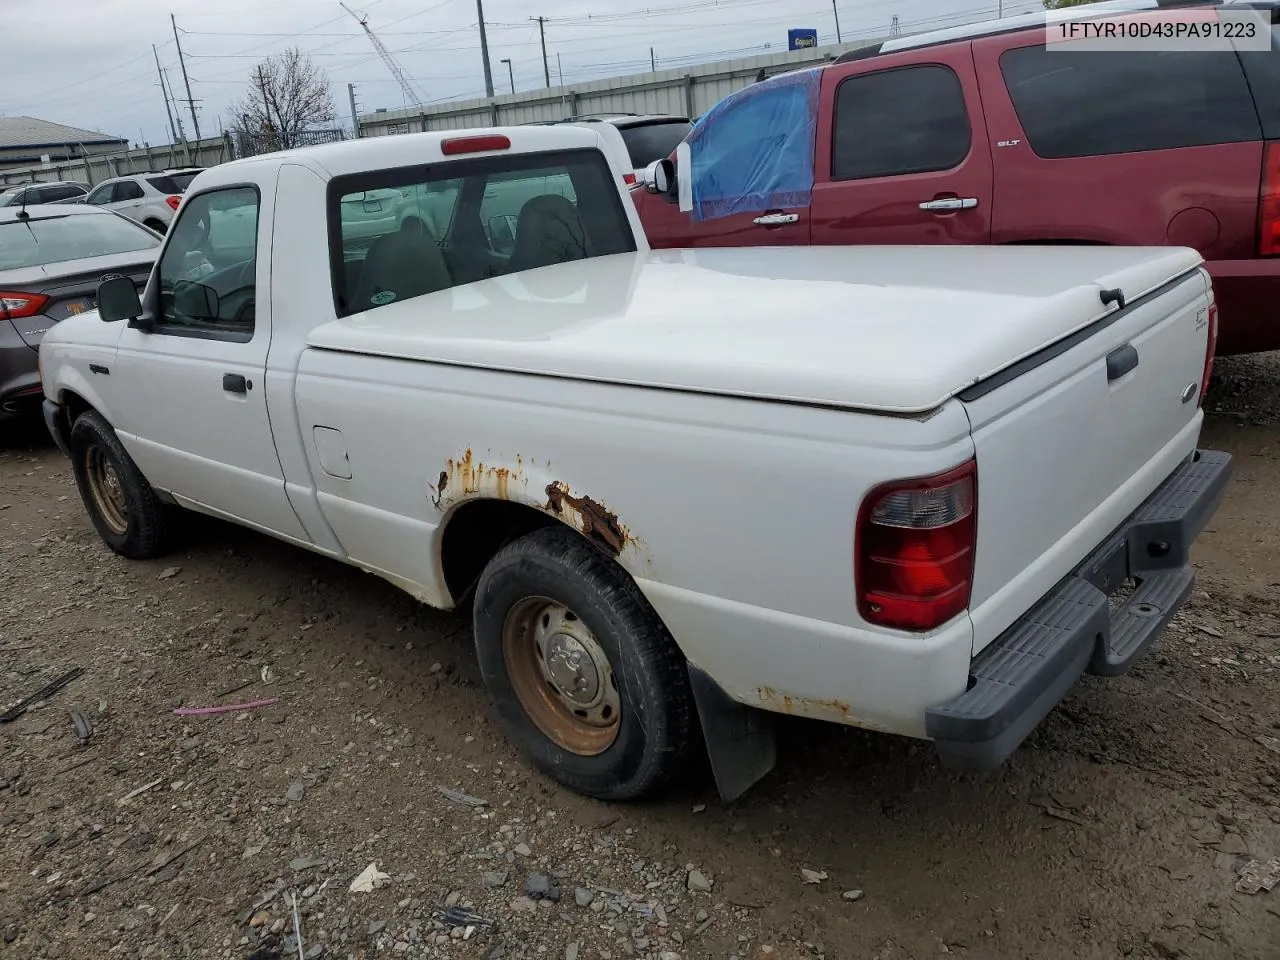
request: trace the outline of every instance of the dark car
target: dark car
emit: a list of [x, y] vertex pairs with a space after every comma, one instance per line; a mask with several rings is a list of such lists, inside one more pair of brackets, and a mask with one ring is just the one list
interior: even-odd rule
[[[1280, 3], [1274, 0], [1176, 2], [1172, 0], [1129, 0], [1012, 17], [893, 39], [847, 53], [828, 66], [771, 77], [733, 94], [709, 111], [687, 138], [691, 169], [675, 171], [687, 202], [637, 191], [637, 207], [652, 247], [860, 244], [1028, 244], [1175, 245], [1193, 247], [1206, 259], [1220, 310], [1219, 354], [1280, 349]], [[1151, 49], [1065, 52], [1047, 46], [1046, 16], [1113, 20], [1153, 31], [1195, 22], [1203, 32], [1222, 26], [1222, 13], [1248, 11], [1272, 24], [1270, 49]]]
[[86, 205], [38, 205], [25, 207], [0, 206], [0, 421], [27, 409], [37, 413], [42, 392], [38, 369], [38, 347], [45, 331], [62, 319], [95, 308], [96, 287], [107, 276], [122, 275], [132, 278], [141, 290], [146, 283], [162, 240], [157, 233], [121, 215]]
[[59, 181], [46, 183], [30, 183], [5, 187], [0, 194], [0, 207], [28, 205], [55, 203], [75, 202], [83, 200], [88, 195], [88, 186], [76, 181]]

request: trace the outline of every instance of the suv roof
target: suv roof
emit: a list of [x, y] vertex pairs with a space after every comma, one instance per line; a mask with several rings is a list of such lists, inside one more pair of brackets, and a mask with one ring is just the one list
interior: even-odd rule
[[894, 38], [850, 51], [836, 58], [834, 63], [845, 63], [885, 54], [962, 40], [968, 40], [1042, 26], [1068, 20], [1090, 19], [1123, 14], [1149, 11], [1212, 7], [1230, 10], [1280, 10], [1280, 0], [1104, 0], [1094, 3], [979, 21], [973, 23]]

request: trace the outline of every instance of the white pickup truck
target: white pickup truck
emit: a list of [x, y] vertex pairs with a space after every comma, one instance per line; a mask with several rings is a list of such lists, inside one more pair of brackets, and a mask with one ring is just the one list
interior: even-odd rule
[[1183, 248], [777, 248], [650, 252], [617, 166], [590, 128], [523, 127], [358, 140], [228, 163], [199, 174], [187, 192], [144, 291], [123, 277], [100, 285], [97, 309], [53, 326], [40, 347], [47, 424], [68, 457], [92, 522], [111, 549], [133, 559], [160, 555], [175, 508], [216, 515], [362, 568], [443, 609], [471, 604], [480, 670], [510, 736], [548, 776], [591, 796], [624, 800], [654, 791], [704, 748], [724, 797], [739, 796], [775, 762], [770, 710], [931, 740], [949, 766], [990, 769], [1009, 756], [1084, 672], [1120, 674], [1144, 651], [1191, 590], [1190, 545], [1218, 504], [1231, 467], [1228, 455], [1196, 449], [1216, 327], [1211, 285], [1196, 253]]

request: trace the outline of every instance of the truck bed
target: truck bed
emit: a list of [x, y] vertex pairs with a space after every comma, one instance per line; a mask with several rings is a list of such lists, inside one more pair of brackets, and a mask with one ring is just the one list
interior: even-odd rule
[[1184, 248], [1074, 248], [1068, 258], [1055, 248], [927, 247], [729, 249], [622, 254], [481, 281], [330, 322], [312, 330], [308, 343], [316, 348], [568, 378], [902, 414], [929, 412], [949, 398], [1117, 310], [1101, 302], [1100, 291], [1118, 288], [1132, 302], [1199, 266], [1199, 255]]

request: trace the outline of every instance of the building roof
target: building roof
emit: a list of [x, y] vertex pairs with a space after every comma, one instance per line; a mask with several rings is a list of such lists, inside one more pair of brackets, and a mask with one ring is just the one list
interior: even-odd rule
[[127, 144], [127, 139], [24, 116], [0, 116], [0, 148], [38, 147], [80, 143], [91, 144]]

